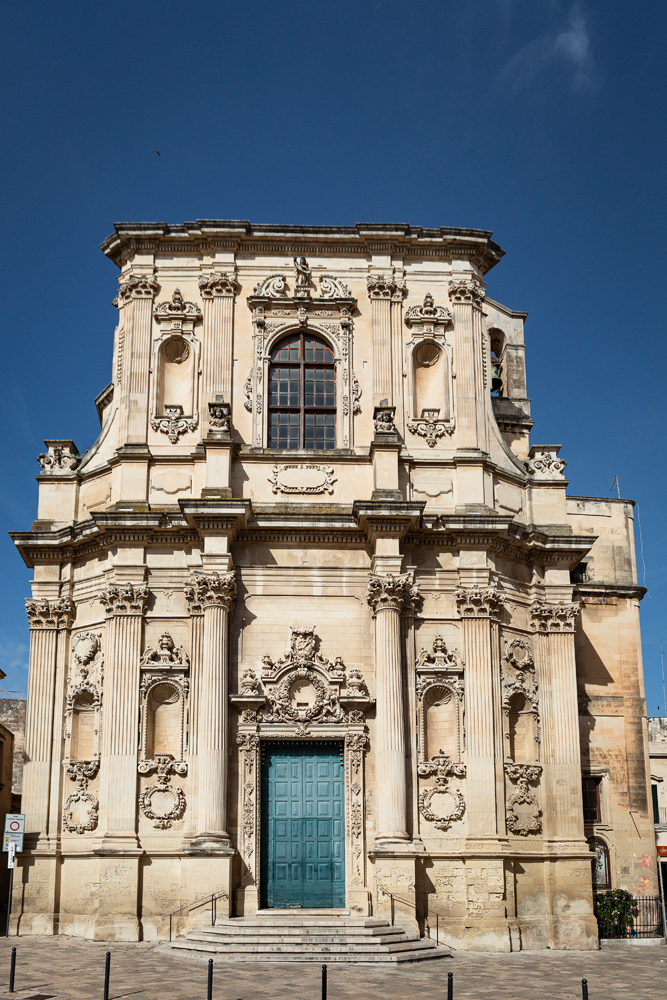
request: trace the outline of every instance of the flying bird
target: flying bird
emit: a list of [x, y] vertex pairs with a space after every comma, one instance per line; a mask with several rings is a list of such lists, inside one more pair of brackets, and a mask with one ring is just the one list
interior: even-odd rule
[[159, 149], [157, 149], [154, 151], [158, 154], [156, 155], [161, 155], [161, 153]]

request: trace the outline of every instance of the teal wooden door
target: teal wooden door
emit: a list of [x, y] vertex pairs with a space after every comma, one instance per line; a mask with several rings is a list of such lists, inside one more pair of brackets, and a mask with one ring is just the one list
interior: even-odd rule
[[303, 907], [343, 907], [345, 903], [344, 880], [344, 771], [342, 743], [262, 742], [261, 896], [263, 906], [271, 908]]

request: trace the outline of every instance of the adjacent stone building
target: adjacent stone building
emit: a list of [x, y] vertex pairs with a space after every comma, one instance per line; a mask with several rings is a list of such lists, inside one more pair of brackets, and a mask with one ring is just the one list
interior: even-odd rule
[[120, 224], [101, 247], [120, 271], [111, 382], [97, 397], [100, 437], [84, 456], [70, 440], [47, 440], [40, 462], [38, 515], [30, 530], [12, 535], [35, 580], [28, 608], [31, 648], [23, 806], [28, 836], [15, 883], [13, 919], [20, 933], [61, 933], [120, 940], [165, 938], [171, 913], [216, 893], [219, 916], [295, 906], [387, 916], [393, 898], [398, 920], [423, 926], [438, 915], [441, 937], [460, 948], [487, 950], [597, 947], [591, 859], [596, 883], [657, 895], [646, 729], [631, 501], [569, 496], [559, 445], [528, 444], [532, 425], [524, 365], [524, 314], [488, 298], [484, 281], [504, 254], [486, 231], [382, 224], [351, 227], [255, 226], [245, 222], [203, 221], [181, 225]]

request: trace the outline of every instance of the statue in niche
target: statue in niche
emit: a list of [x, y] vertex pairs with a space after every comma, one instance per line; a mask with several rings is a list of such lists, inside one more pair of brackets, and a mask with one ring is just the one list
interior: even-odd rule
[[302, 291], [308, 288], [312, 271], [308, 266], [306, 258], [302, 256], [299, 258], [294, 257], [293, 259], [296, 272], [295, 284], [297, 289]]

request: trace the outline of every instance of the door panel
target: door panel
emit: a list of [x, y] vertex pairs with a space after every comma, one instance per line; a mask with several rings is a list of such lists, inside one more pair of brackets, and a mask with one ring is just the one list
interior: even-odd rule
[[262, 744], [261, 893], [263, 907], [344, 907], [344, 773], [341, 743], [300, 743], [277, 742]]

